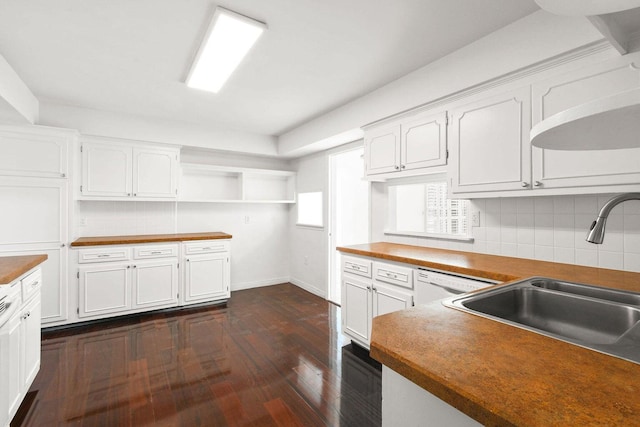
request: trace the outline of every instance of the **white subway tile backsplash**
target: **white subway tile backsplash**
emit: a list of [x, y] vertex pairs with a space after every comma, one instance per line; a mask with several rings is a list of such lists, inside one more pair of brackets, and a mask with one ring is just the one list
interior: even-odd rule
[[554, 261], [554, 248], [551, 246], [534, 245], [534, 255], [536, 260], [549, 261]]
[[[475, 252], [576, 264], [597, 267], [640, 271], [640, 201], [629, 201], [624, 210], [618, 206], [608, 218], [604, 243], [600, 245], [588, 243], [585, 239], [591, 224], [596, 217], [600, 207], [612, 196], [608, 195], [577, 195], [575, 196], [561, 196], [483, 199], [472, 200], [473, 209], [479, 210], [481, 215], [481, 227], [473, 228], [475, 243], [466, 247]], [[422, 243], [433, 246], [433, 241], [427, 241]]]
[[501, 249], [500, 254], [504, 256], [518, 257], [518, 253], [517, 244], [513, 243], [504, 243], [504, 241], [501, 245]]
[[621, 252], [611, 252], [600, 250], [598, 252], [598, 266], [602, 268], [615, 269], [624, 269], [624, 254]]
[[575, 252], [573, 248], [556, 247], [554, 250], [554, 262], [573, 264], [575, 263]]
[[549, 197], [538, 197], [534, 199], [534, 214], [552, 214], [554, 211], [553, 198]]
[[635, 272], [640, 272], [640, 253], [624, 253], [624, 270]]
[[594, 250], [586, 249], [576, 249], [576, 264], [585, 266], [598, 267], [598, 254], [597, 250], [593, 249]]
[[568, 214], [572, 215], [575, 213], [574, 204], [574, 198], [565, 196], [556, 196], [553, 198], [554, 210], [554, 214]]
[[517, 256], [521, 258], [535, 259], [535, 246], [532, 244], [520, 244], [520, 242], [517, 246]]

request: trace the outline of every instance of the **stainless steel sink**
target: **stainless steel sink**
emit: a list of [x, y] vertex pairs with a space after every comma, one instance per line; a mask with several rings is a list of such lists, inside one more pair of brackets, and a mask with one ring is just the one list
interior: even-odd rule
[[454, 297], [442, 301], [447, 306], [505, 323], [544, 335], [635, 362], [640, 364], [640, 294], [636, 293], [544, 278], [532, 278], [523, 281], [478, 292]]

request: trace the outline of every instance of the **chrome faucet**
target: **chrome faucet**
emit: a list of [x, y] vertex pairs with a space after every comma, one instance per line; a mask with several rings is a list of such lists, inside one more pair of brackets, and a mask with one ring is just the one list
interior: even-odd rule
[[623, 202], [629, 200], [640, 200], [640, 193], [625, 193], [615, 196], [605, 203], [605, 204], [601, 209], [596, 219], [592, 224], [586, 240], [591, 243], [600, 244], [603, 242], [605, 231], [606, 220], [610, 212], [614, 207]]

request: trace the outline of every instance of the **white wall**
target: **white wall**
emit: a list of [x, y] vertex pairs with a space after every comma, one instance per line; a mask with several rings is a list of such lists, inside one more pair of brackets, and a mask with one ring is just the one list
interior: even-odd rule
[[602, 245], [591, 244], [585, 241], [588, 230], [600, 209], [612, 195], [577, 195], [573, 196], [555, 196], [479, 199], [472, 200], [472, 210], [480, 211], [480, 227], [472, 227], [473, 243], [415, 237], [383, 236], [386, 208], [381, 197], [371, 209], [375, 217], [375, 239], [398, 243], [491, 254], [623, 270], [640, 272], [640, 201], [628, 201], [614, 208], [607, 222], [605, 238]]
[[328, 236], [327, 232], [328, 210], [328, 164], [327, 151], [298, 159], [294, 164], [297, 171], [297, 193], [323, 191], [323, 228], [314, 228], [296, 225], [297, 215], [297, 205], [292, 209], [289, 220], [290, 234], [290, 268], [291, 282], [315, 294], [326, 298], [328, 290]]

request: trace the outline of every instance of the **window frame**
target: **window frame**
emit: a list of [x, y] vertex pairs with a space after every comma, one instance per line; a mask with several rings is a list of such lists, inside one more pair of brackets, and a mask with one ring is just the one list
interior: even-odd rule
[[[391, 187], [404, 185], [427, 184], [437, 182], [446, 182], [448, 195], [450, 197], [450, 183], [446, 175], [442, 173], [414, 177], [395, 179], [385, 183], [387, 195], [387, 216], [386, 227], [383, 234], [393, 236], [402, 236], [428, 238], [444, 240], [448, 240], [472, 242], [474, 241], [472, 234], [472, 226], [470, 222], [471, 206], [468, 206], [467, 217], [467, 224], [466, 234], [456, 234], [442, 233], [424, 232], [401, 230], [395, 229], [396, 222], [395, 211], [391, 211], [392, 207], [396, 205], [396, 201], [391, 195]], [[467, 199], [450, 199], [453, 200], [469, 200]], [[426, 216], [425, 218], [425, 228], [426, 226]]]
[[[325, 225], [324, 210], [324, 191], [321, 190], [317, 191], [305, 191], [297, 193], [297, 201], [296, 205], [297, 209], [296, 216], [296, 226], [305, 228], [320, 229], [324, 229]], [[303, 202], [304, 197], [300, 197], [303, 195], [308, 195], [319, 194], [320, 209], [319, 216], [320, 223], [316, 224], [309, 222], [302, 222], [300, 217], [301, 209]]]

